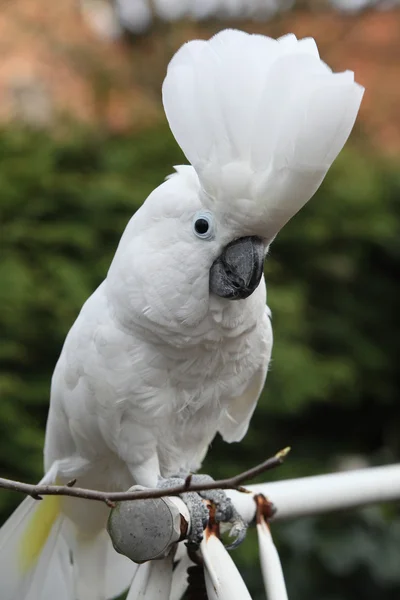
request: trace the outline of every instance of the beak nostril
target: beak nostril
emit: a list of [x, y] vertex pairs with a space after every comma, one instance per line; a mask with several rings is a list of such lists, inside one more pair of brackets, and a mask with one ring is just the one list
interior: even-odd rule
[[236, 290], [239, 290], [245, 287], [246, 287], [245, 281], [238, 274], [228, 267], [226, 267], [225, 272], [227, 277], [229, 278], [231, 286]]

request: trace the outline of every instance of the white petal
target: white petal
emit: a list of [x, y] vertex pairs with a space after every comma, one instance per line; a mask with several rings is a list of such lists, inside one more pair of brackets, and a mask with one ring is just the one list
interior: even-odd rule
[[205, 535], [201, 545], [201, 552], [204, 560], [206, 587], [209, 600], [251, 600], [250, 595], [240, 574], [232, 559], [220, 540], [214, 535]]
[[257, 530], [259, 545], [260, 559], [264, 583], [266, 591], [266, 596], [268, 600], [288, 600], [284, 578], [278, 553], [272, 539], [268, 525], [262, 520], [257, 526]]

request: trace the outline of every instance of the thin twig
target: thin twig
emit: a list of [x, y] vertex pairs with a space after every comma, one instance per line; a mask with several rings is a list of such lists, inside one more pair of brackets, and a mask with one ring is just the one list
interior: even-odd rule
[[0, 478], [0, 488], [23, 493], [37, 499], [47, 495], [68, 496], [104, 502], [112, 508], [115, 502], [166, 497], [167, 496], [175, 496], [190, 491], [195, 492], [218, 489], [233, 489], [241, 491], [248, 491], [241, 487], [244, 483], [257, 476], [282, 464], [290, 449], [286, 448], [262, 463], [250, 469], [230, 478], [215, 481], [208, 483], [192, 483], [189, 475], [183, 485], [160, 489], [152, 489], [122, 492], [108, 492], [86, 489], [72, 486], [72, 481], [64, 485], [33, 485], [16, 481]]

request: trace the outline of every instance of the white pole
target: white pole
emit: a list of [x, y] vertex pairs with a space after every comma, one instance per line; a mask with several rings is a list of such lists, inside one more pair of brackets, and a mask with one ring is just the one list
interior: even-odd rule
[[[248, 486], [249, 493], [228, 490], [227, 494], [232, 498], [233, 504], [246, 522], [254, 522], [256, 510], [262, 499], [254, 497], [261, 494], [274, 504], [277, 510], [274, 521], [360, 507], [376, 503], [400, 500], [400, 465], [363, 469]], [[169, 592], [172, 581], [172, 569], [167, 554], [190, 526], [190, 516], [186, 506], [179, 498], [164, 498], [154, 500], [121, 502], [109, 524], [109, 531], [116, 547], [127, 547], [129, 551], [124, 553], [139, 562], [165, 556], [162, 560], [144, 564], [139, 567], [128, 598], [135, 598], [139, 590], [142, 598], [163, 598]], [[219, 539], [206, 533], [201, 548], [206, 569], [207, 596], [220, 600], [239, 598], [250, 598], [247, 589], [231, 559]], [[268, 600], [288, 600], [281, 564], [267, 524], [260, 517], [257, 529], [259, 539], [261, 564]], [[143, 522], [158, 525], [156, 541], [150, 540], [145, 526], [142, 534], [132, 538], [129, 526], [124, 526], [125, 521], [131, 524], [132, 516], [137, 511]], [[179, 581], [174, 581], [172, 598], [179, 597], [185, 587], [184, 573], [179, 571]], [[164, 596], [157, 596], [159, 581], [164, 579], [166, 565], [169, 574], [162, 586]], [[150, 577], [149, 564], [154, 571]], [[113, 537], [114, 529], [118, 535]]]
[[388, 466], [362, 469], [317, 476], [307, 477], [245, 486], [253, 493], [249, 494], [229, 490], [227, 494], [232, 498], [235, 506], [246, 522], [253, 521], [255, 514], [255, 505], [252, 494], [263, 494], [275, 505], [277, 512], [274, 521], [360, 507], [371, 504], [400, 500], [400, 464]]

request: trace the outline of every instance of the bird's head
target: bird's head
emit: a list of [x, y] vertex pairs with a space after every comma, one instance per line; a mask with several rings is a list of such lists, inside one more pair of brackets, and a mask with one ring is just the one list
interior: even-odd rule
[[220, 298], [227, 303], [249, 299], [261, 281], [264, 261], [269, 245], [288, 220], [310, 200], [351, 132], [363, 94], [363, 88], [354, 82], [354, 74], [348, 71], [336, 74], [320, 59], [315, 42], [310, 38], [298, 41], [293, 34], [276, 39], [226, 29], [207, 41], [193, 41], [184, 45], [171, 60], [163, 86], [163, 104], [173, 134], [192, 166], [178, 167], [177, 172], [152, 193], [132, 220], [123, 237], [109, 276], [118, 268], [120, 279], [128, 283], [130, 305], [141, 294], [141, 312], [163, 321], [189, 325], [199, 322], [207, 311], [211, 297]]

